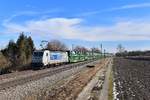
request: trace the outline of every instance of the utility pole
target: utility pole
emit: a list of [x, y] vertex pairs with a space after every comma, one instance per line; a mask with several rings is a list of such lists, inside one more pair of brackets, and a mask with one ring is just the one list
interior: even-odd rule
[[72, 44], [72, 52], [74, 49], [74, 44]]
[[104, 58], [105, 56], [106, 50], [104, 48]]
[[100, 45], [101, 51], [101, 57], [102, 55], [103, 45], [102, 44]]

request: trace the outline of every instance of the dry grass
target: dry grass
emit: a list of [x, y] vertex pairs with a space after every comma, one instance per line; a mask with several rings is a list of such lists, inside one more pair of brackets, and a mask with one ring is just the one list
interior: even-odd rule
[[1, 54], [3, 53], [0, 53], [0, 68], [4, 68], [9, 66], [10, 62], [6, 59], [6, 57]]
[[7, 64], [7, 61], [5, 57], [0, 53], [0, 68], [4, 68], [2, 67]]
[[109, 85], [108, 96], [108, 100], [113, 100], [113, 72], [111, 71], [109, 79]]
[[8, 62], [8, 60], [5, 56], [4, 57], [0, 51], [0, 74], [2, 74], [9, 73], [9, 69], [11, 64], [9, 60]]

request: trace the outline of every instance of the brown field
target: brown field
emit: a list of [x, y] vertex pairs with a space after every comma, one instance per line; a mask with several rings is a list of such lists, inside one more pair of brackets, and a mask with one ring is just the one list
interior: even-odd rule
[[119, 58], [115, 58], [114, 61], [113, 72], [114, 70], [114, 82], [116, 90], [115, 94], [119, 94], [115, 97], [118, 98], [120, 99], [118, 100], [150, 100], [150, 61], [146, 60], [138, 60]]

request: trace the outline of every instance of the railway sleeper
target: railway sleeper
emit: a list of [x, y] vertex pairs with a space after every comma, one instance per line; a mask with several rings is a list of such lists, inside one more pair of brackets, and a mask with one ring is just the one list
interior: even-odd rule
[[79, 66], [85, 65], [86, 64], [92, 61], [85, 61], [87, 62], [74, 63], [76, 64], [63, 65], [66, 66], [62, 68], [62, 67], [54, 69], [55, 70], [52, 70], [40, 73], [41, 74], [37, 74], [30, 76], [26, 77], [13, 80], [2, 84], [0, 84], [0, 90], [4, 90], [12, 87], [16, 87], [17, 85], [21, 85], [28, 82], [39, 79], [45, 77], [50, 76], [48, 75], [53, 75], [57, 73], [59, 73], [63, 71], [78, 67]]

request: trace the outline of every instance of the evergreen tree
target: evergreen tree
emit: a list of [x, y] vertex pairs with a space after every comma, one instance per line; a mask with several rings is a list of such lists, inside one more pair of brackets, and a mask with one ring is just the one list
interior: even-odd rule
[[34, 50], [34, 44], [32, 38], [29, 36], [26, 41], [26, 55], [27, 59], [31, 59], [32, 54]]
[[16, 62], [18, 49], [16, 43], [12, 40], [10, 40], [7, 48], [7, 54], [10, 60], [13, 64]]
[[25, 64], [26, 62], [26, 36], [22, 33], [21, 33], [17, 41], [18, 53], [19, 62], [18, 60], [19, 64]]
[[34, 48], [34, 44], [32, 39], [29, 35], [29, 37], [25, 36], [23, 32], [22, 32], [18, 38], [16, 42], [16, 43], [12, 40], [9, 41], [7, 48], [6, 48], [2, 50], [1, 51], [4, 56], [11, 62], [12, 66], [16, 66], [20, 65], [19, 66], [30, 63], [31, 62], [31, 58]]

